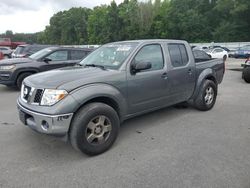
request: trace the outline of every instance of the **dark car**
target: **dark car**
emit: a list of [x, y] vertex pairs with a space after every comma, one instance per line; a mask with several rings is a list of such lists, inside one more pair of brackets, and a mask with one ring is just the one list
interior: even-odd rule
[[246, 45], [246, 46], [241, 47], [236, 50], [234, 54], [234, 57], [237, 58], [246, 58], [250, 57], [250, 45]]
[[0, 84], [3, 84], [7, 86], [17, 86], [20, 90], [23, 79], [31, 75], [36, 73], [63, 67], [73, 66], [78, 63], [86, 56], [92, 51], [92, 49], [84, 48], [54, 47], [50, 47], [45, 49], [41, 50], [27, 58], [18, 58], [14, 59], [2, 60], [0, 66]]
[[33, 54], [45, 48], [52, 47], [52, 45], [42, 45], [34, 44], [32, 45], [27, 44], [23, 45], [19, 45], [12, 54], [11, 57], [14, 58], [19, 58], [28, 57]]

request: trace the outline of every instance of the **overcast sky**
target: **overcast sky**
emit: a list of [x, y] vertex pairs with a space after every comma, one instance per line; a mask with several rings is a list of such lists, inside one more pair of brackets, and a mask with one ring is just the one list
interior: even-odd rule
[[[70, 9], [72, 7], [79, 7], [79, 6], [91, 8], [98, 5], [105, 4], [110, 4], [111, 0], [0, 0], [0, 33], [4, 33], [7, 30], [11, 30], [14, 32], [18, 32], [31, 33], [45, 30], [45, 26], [49, 24], [49, 20], [51, 16], [58, 11]], [[115, 0], [118, 5], [120, 3], [124, 0]]]

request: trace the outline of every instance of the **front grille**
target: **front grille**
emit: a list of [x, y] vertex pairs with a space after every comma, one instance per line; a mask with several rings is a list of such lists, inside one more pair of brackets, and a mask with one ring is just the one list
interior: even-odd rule
[[24, 102], [32, 104], [39, 105], [42, 99], [43, 93], [44, 90], [42, 89], [36, 89], [32, 87], [25, 85], [23, 85], [21, 93], [21, 96]]
[[36, 103], [40, 103], [43, 95], [43, 90], [41, 89], [37, 89], [35, 94], [34, 101], [32, 102]]

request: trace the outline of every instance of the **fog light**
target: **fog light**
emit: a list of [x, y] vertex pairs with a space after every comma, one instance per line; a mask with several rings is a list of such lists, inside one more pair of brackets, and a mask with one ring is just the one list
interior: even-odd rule
[[46, 131], [49, 129], [49, 125], [48, 122], [47, 122], [43, 120], [41, 124], [42, 129]]

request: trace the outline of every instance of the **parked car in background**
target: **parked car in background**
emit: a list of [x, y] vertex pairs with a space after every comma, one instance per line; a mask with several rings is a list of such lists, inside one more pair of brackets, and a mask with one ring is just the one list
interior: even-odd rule
[[232, 58], [236, 57], [235, 56], [236, 49], [231, 49], [228, 53], [228, 57]]
[[234, 56], [236, 58], [246, 58], [250, 57], [250, 45], [246, 45], [246, 46], [241, 47], [236, 50]]
[[205, 51], [211, 58], [220, 58], [227, 59], [228, 57], [228, 52], [225, 50], [221, 48], [216, 48], [212, 49]]
[[13, 51], [8, 47], [4, 47], [0, 46], [0, 53], [1, 51], [5, 59], [7, 58], [11, 58], [11, 55]]
[[250, 57], [248, 57], [244, 64], [242, 64], [243, 69], [242, 72], [242, 78], [246, 81], [244, 82], [250, 83]]
[[106, 44], [96, 50], [81, 61], [79, 67], [65, 68], [37, 74], [29, 77], [24, 80], [22, 87], [21, 94], [18, 100], [19, 117], [23, 123], [38, 132], [52, 135], [63, 136], [69, 139], [74, 148], [83, 152], [89, 155], [96, 155], [104, 152], [110, 148], [115, 141], [119, 131], [120, 123], [127, 119], [165, 107], [188, 101], [192, 101], [195, 107], [200, 110], [205, 111], [212, 109], [216, 101], [218, 84], [222, 82], [225, 69], [225, 62], [221, 59], [210, 59], [196, 64], [190, 45], [186, 41], [172, 40], [137, 40], [135, 41], [124, 41]]
[[217, 45], [213, 46], [209, 46], [209, 49], [221, 48], [228, 52], [230, 51], [228, 48]]
[[25, 45], [19, 45], [13, 52], [11, 57], [14, 58], [19, 58], [28, 57], [33, 54], [45, 48], [51, 47], [51, 45], [40, 45], [36, 44], [32, 45], [27, 44]]
[[58, 68], [65, 67], [73, 66], [78, 63], [86, 56], [92, 51], [92, 49], [84, 48], [76, 48], [54, 47], [50, 47], [39, 51], [32, 55], [27, 58], [19, 58], [4, 60], [1, 61], [0, 68], [0, 84], [8, 86], [16, 86], [20, 89], [23, 80], [27, 77], [31, 75], [36, 73], [54, 69]]
[[19, 45], [27, 44], [24, 42], [12, 42], [10, 38], [0, 38], [0, 46], [7, 47], [12, 48], [10, 49], [14, 49]]

